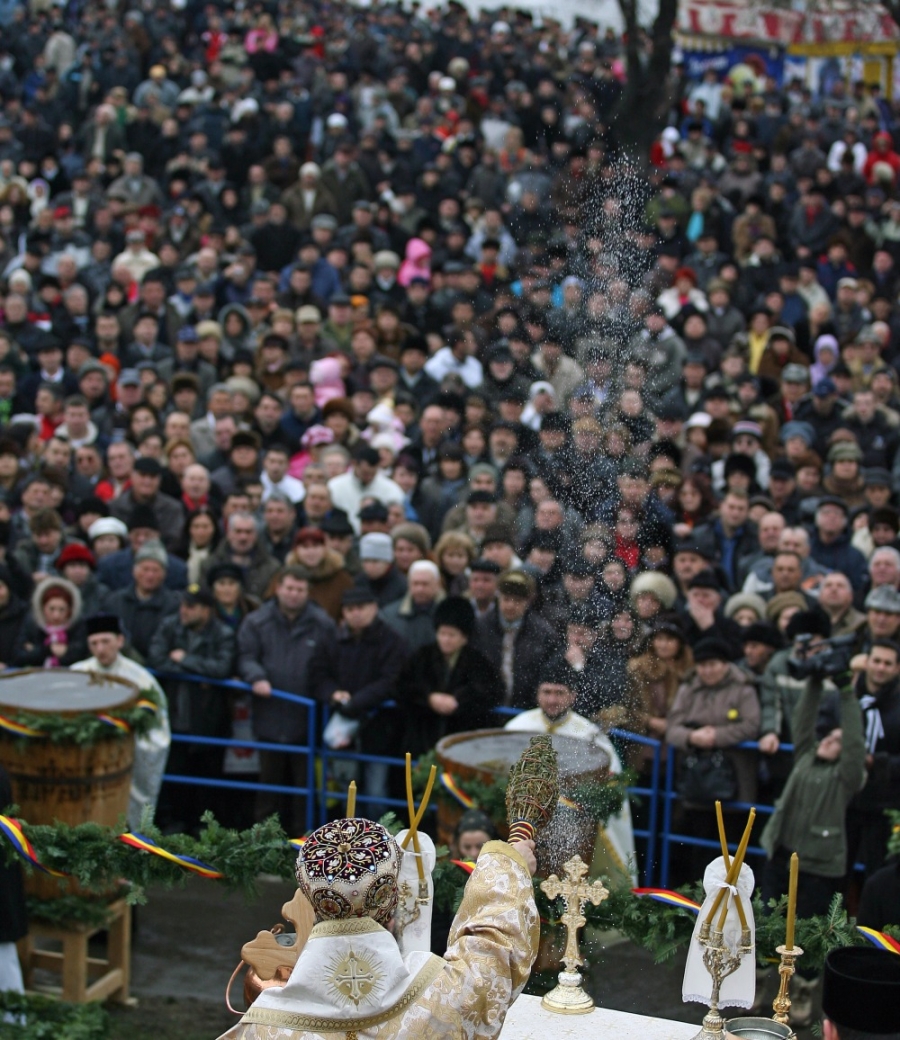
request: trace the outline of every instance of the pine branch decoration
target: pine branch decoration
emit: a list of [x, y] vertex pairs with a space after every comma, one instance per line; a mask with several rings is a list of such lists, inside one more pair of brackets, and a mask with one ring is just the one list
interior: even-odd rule
[[559, 784], [557, 755], [548, 735], [533, 736], [528, 746], [510, 770], [506, 794], [507, 818], [510, 826], [509, 839], [510, 843], [522, 840], [533, 840], [537, 830], [548, 823], [556, 807], [559, 796]]

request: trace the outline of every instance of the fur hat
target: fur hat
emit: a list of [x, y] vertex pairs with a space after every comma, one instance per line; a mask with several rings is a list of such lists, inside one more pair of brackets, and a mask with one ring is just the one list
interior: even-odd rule
[[806, 609], [798, 611], [790, 620], [786, 627], [785, 633], [788, 639], [792, 640], [800, 635], [817, 635], [826, 639], [831, 637], [831, 622], [827, 614], [820, 608], [810, 610]]
[[398, 539], [403, 539], [413, 544], [426, 556], [431, 550], [431, 538], [425, 527], [418, 523], [412, 522], [405, 522], [397, 525], [391, 530], [391, 537], [395, 546]]
[[112, 534], [117, 536], [122, 544], [127, 537], [129, 531], [124, 522], [116, 518], [110, 517], [103, 517], [93, 522], [88, 529], [88, 537], [91, 542], [104, 535]]
[[751, 593], [736, 593], [727, 600], [725, 607], [725, 616], [730, 619], [740, 610], [744, 608], [751, 608], [756, 614], [760, 621], [766, 617], [766, 602], [761, 596]]
[[48, 577], [41, 581], [36, 587], [32, 595], [31, 605], [35, 619], [41, 624], [42, 618], [42, 608], [49, 599], [56, 597], [64, 599], [70, 607], [70, 617], [65, 627], [69, 627], [79, 618], [82, 608], [82, 600], [80, 592], [74, 584], [62, 577]]
[[776, 595], [769, 601], [766, 610], [766, 620], [775, 622], [783, 610], [793, 607], [797, 608], [802, 612], [808, 610], [808, 602], [805, 596], [797, 591], [787, 591]]
[[474, 630], [475, 620], [474, 608], [466, 598], [459, 596], [450, 596], [437, 605], [434, 615], [434, 627], [436, 631], [443, 626], [449, 626], [457, 629], [469, 638]]
[[632, 583], [630, 591], [630, 598], [634, 602], [641, 593], [650, 593], [658, 600], [664, 610], [670, 610], [674, 606], [677, 596], [677, 591], [676, 587], [670, 578], [663, 573], [649, 571], [637, 575]]
[[706, 638], [700, 640], [693, 649], [693, 655], [695, 663], [700, 663], [711, 660], [730, 661], [731, 655], [728, 646], [722, 641], [714, 637]]

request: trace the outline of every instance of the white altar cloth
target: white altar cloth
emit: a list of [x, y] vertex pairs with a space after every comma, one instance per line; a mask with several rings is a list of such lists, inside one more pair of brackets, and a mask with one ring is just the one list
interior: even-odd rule
[[602, 1038], [606, 1040], [691, 1040], [697, 1034], [704, 1009], [698, 1005], [698, 1021], [694, 1024], [646, 1017], [597, 1007], [590, 1014], [566, 1016], [542, 1009], [539, 997], [523, 996], [518, 999], [509, 1012], [500, 1035], [500, 1040], [592, 1040]]

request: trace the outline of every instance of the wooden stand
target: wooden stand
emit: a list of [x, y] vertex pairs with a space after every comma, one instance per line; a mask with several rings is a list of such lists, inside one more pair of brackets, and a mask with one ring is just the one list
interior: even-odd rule
[[[39, 990], [75, 1003], [109, 999], [117, 1003], [129, 1002], [131, 939], [131, 907], [121, 898], [109, 905], [110, 920], [108, 925], [95, 926], [75, 924], [67, 928], [40, 921], [31, 922], [29, 936], [20, 943], [19, 950], [26, 990]], [[88, 951], [90, 938], [108, 927], [107, 958], [90, 957]], [[61, 986], [33, 987], [34, 969], [44, 969], [60, 975]], [[60, 946], [61, 950], [36, 949], [36, 941], [49, 941]]]

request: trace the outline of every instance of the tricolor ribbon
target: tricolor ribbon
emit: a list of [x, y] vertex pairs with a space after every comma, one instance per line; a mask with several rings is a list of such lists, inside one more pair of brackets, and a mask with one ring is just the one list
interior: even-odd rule
[[632, 894], [638, 896], [646, 896], [656, 901], [688, 910], [694, 913], [698, 913], [701, 907], [699, 903], [675, 891], [657, 888], [633, 888]]
[[880, 949], [900, 955], [900, 941], [896, 940], [882, 932], [865, 926], [857, 926], [857, 931], [861, 933], [873, 945]]
[[42, 732], [15, 721], [4, 716], [0, 715], [0, 729], [13, 735], [21, 737], [40, 738], [46, 736]]
[[461, 804], [465, 809], [471, 809], [475, 803], [473, 798], [462, 791], [454, 778], [450, 773], [445, 771], [441, 773], [440, 778], [441, 783], [445, 790]]
[[558, 805], [571, 810], [580, 811], [582, 807], [577, 803], [567, 797], [560, 795], [558, 799]]
[[146, 698], [142, 698], [136, 702], [136, 708], [150, 712], [154, 714], [158, 713], [158, 707], [154, 702]]
[[470, 875], [471, 875], [475, 867], [475, 863], [473, 861], [452, 859], [451, 863], [457, 866]]
[[298, 850], [302, 849], [302, 848], [306, 841], [306, 838], [294, 838], [287, 840], [287, 844]]
[[126, 734], [131, 732], [131, 728], [124, 720], [116, 718], [105, 713], [97, 713], [97, 718], [102, 722]]
[[18, 820], [0, 814], [0, 831], [8, 840], [21, 858], [43, 872], [55, 877], [67, 877], [67, 874], [49, 868], [40, 863], [32, 845], [23, 832]]
[[211, 879], [218, 879], [225, 876], [211, 867], [192, 857], [174, 854], [160, 847], [151, 839], [137, 833], [126, 833], [118, 836], [120, 841], [132, 847], [161, 857], [201, 876]]

